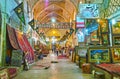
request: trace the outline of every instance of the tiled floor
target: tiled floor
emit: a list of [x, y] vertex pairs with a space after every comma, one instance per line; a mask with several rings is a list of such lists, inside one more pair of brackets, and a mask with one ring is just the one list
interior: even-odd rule
[[83, 74], [78, 66], [75, 66], [77, 65], [73, 63], [68, 59], [60, 59], [59, 58], [58, 63], [51, 63], [50, 68], [46, 69], [34, 70], [24, 71], [19, 74], [18, 75], [15, 79], [93, 79], [90, 74]]

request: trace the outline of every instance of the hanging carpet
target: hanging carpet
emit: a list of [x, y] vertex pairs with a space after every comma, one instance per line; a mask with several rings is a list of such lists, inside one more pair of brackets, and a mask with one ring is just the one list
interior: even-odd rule
[[33, 49], [30, 44], [25, 34], [23, 34], [23, 38], [26, 45], [27, 45], [27, 49], [29, 53], [31, 62], [30, 62], [31, 64], [34, 60], [34, 53]]
[[7, 26], [7, 31], [10, 42], [11, 46], [15, 49], [20, 49], [20, 48], [17, 41], [15, 33], [15, 29], [11, 27], [8, 25]]

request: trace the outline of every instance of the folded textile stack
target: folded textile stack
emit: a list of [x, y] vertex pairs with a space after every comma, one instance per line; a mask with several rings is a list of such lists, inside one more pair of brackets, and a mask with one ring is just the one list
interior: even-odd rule
[[17, 74], [17, 69], [15, 68], [8, 68], [8, 74], [10, 78], [10, 79], [14, 78]]

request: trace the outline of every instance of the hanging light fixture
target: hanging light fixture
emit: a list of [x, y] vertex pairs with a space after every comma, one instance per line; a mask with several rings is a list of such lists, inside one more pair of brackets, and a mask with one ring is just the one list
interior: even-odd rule
[[52, 17], [51, 20], [52, 23], [55, 23], [56, 22], [56, 18], [54, 17]]
[[114, 18], [112, 21], [112, 25], [116, 24], [116, 20]]

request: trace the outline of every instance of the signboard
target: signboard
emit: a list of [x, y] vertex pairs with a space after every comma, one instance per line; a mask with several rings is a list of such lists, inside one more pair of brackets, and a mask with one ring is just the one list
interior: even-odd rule
[[73, 24], [72, 22], [58, 22], [54, 23], [50, 22], [51, 23], [37, 23], [37, 25], [35, 29], [40, 28], [49, 28], [62, 29], [67, 29], [72, 28]]
[[80, 4], [79, 7], [80, 17], [83, 18], [99, 18], [99, 8], [97, 4]]
[[81, 16], [77, 16], [76, 19], [76, 28], [84, 28], [85, 26], [85, 20], [81, 18], [79, 17]]

